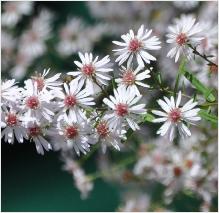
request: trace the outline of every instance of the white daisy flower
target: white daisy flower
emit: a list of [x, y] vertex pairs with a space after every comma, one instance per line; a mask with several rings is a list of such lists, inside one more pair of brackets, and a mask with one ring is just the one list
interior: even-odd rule
[[[63, 141], [66, 142], [66, 146], [64, 147], [60, 145], [60, 148], [69, 149], [75, 148], [74, 149], [78, 156], [80, 156], [80, 152], [84, 153], [85, 154], [90, 151], [90, 144], [94, 144], [96, 143], [95, 139], [91, 136], [91, 133], [92, 129], [91, 128], [86, 121], [77, 122], [70, 116], [64, 115], [61, 120], [57, 123], [57, 130]], [[62, 142], [58, 138], [58, 141], [54, 143], [60, 143]]]
[[16, 84], [15, 79], [11, 79], [13, 80], [9, 80], [2, 82], [1, 83], [1, 106], [3, 106], [7, 103], [15, 105], [21, 98], [22, 96], [21, 94], [22, 88], [19, 88]]
[[159, 98], [158, 103], [164, 111], [164, 112], [156, 110], [152, 110], [152, 113], [162, 117], [154, 119], [153, 122], [157, 123], [164, 122], [164, 123], [161, 127], [161, 128], [156, 132], [162, 136], [168, 134], [170, 142], [171, 141], [173, 141], [175, 133], [175, 129], [177, 128], [179, 132], [182, 137], [187, 136], [191, 136], [191, 132], [185, 124], [185, 123], [194, 124], [193, 122], [198, 121], [201, 119], [198, 115], [198, 112], [201, 110], [198, 108], [193, 108], [199, 103], [194, 101], [193, 99], [190, 100], [182, 107], [179, 106], [181, 101], [181, 90], [178, 95], [178, 97], [176, 101], [175, 101], [173, 96], [169, 99], [166, 97], [164, 97], [164, 101], [160, 99]]
[[200, 23], [196, 23], [195, 24], [196, 20], [192, 15], [182, 15], [179, 19], [175, 19], [175, 24], [171, 26], [168, 27], [167, 42], [168, 43], [172, 44], [172, 49], [168, 52], [167, 57], [173, 58], [175, 55], [175, 62], [177, 62], [181, 54], [183, 54], [189, 59], [191, 59], [192, 55], [192, 50], [187, 45], [188, 43], [194, 46], [198, 44], [203, 38], [204, 37], [201, 37], [199, 33], [203, 30], [202, 29], [199, 24]]
[[16, 139], [19, 143], [23, 143], [23, 138], [28, 138], [26, 129], [23, 125], [22, 127], [22, 117], [15, 109], [11, 109], [9, 110], [2, 110], [1, 115], [1, 128], [5, 128], [4, 129], [1, 133], [1, 138], [5, 137], [5, 142], [7, 142], [13, 144], [14, 142], [15, 137]]
[[88, 54], [88, 53], [83, 54], [79, 52], [79, 56], [82, 62], [76, 61], [73, 62], [78, 66], [78, 71], [70, 72], [67, 74], [75, 76], [78, 80], [84, 82], [82, 83], [86, 83], [86, 87], [87, 91], [91, 94], [95, 94], [97, 91], [97, 87], [99, 90], [99, 86], [96, 83], [96, 82], [101, 85], [108, 85], [108, 82], [111, 78], [111, 76], [106, 73], [113, 71], [112, 67], [111, 69], [109, 64], [110, 60], [109, 55], [105, 56], [105, 57], [98, 61], [98, 56], [94, 59], [93, 60], [93, 55], [92, 53]]
[[142, 24], [137, 33], [137, 35], [134, 34], [133, 30], [130, 30], [129, 33], [122, 35], [121, 37], [124, 41], [125, 42], [113, 41], [114, 45], [115, 44], [123, 47], [120, 49], [116, 49], [112, 51], [116, 51], [116, 55], [119, 55], [116, 60], [116, 62], [119, 62], [119, 65], [123, 64], [128, 59], [130, 63], [135, 55], [136, 58], [139, 66], [143, 67], [144, 66], [144, 62], [150, 64], [150, 61], [156, 61], [156, 58], [147, 52], [146, 50], [157, 50], [161, 48], [159, 39], [155, 36], [151, 36], [152, 32], [152, 30], [148, 30], [148, 29], [144, 30], [144, 24], [143, 26]]
[[95, 128], [95, 130], [94, 137], [97, 138], [98, 141], [100, 141], [102, 148], [103, 153], [107, 152], [106, 151], [106, 148], [111, 145], [116, 149], [119, 151], [120, 151], [120, 147], [119, 147], [121, 140], [121, 139], [125, 139], [124, 134], [127, 132], [124, 130], [122, 130], [121, 134], [111, 126], [107, 118], [103, 117], [98, 123]]
[[28, 119], [33, 120], [38, 120], [45, 119], [51, 122], [52, 121], [52, 117], [54, 114], [52, 111], [51, 101], [53, 98], [53, 96], [49, 93], [51, 92], [45, 92], [43, 93], [39, 91], [37, 86], [37, 82], [33, 82], [31, 79], [24, 81], [25, 85], [25, 89], [23, 92], [24, 98], [22, 106], [21, 106], [23, 111], [25, 112], [25, 116], [28, 121]]
[[119, 87], [124, 87], [130, 90], [135, 92], [137, 94], [135, 95], [140, 95], [140, 93], [137, 86], [141, 86], [144, 87], [149, 88], [150, 86], [140, 81], [146, 80], [144, 79], [150, 78], [150, 74], [149, 76], [150, 70], [148, 69], [142, 72], [139, 71], [143, 70], [143, 67], [138, 66], [135, 70], [131, 67], [133, 66], [128, 65], [126, 69], [123, 65], [122, 67], [121, 65], [122, 69], [120, 69], [121, 73], [121, 78], [115, 79], [115, 80], [118, 84]]
[[61, 73], [55, 74], [55, 75], [51, 77], [46, 79], [45, 77], [49, 74], [50, 68], [48, 70], [44, 69], [43, 74], [39, 73], [36, 73], [36, 75], [31, 77], [33, 81], [37, 83], [37, 88], [38, 90], [43, 92], [46, 91], [46, 92], [50, 90], [51, 91], [55, 93], [57, 90], [61, 90], [62, 81], [57, 81], [60, 77]]
[[113, 111], [114, 112], [108, 115], [107, 114], [107, 118], [110, 122], [113, 128], [121, 132], [123, 123], [127, 122], [132, 129], [135, 130], [139, 129], [139, 127], [136, 122], [137, 115], [146, 113], [145, 104], [140, 104], [136, 105], [142, 97], [142, 95], [138, 96], [136, 96], [135, 92], [131, 90], [128, 90], [123, 87], [119, 87], [118, 89], [114, 89], [114, 97], [110, 95], [109, 98], [105, 98], [104, 97], [103, 102], [110, 107]]
[[65, 113], [69, 114], [74, 120], [78, 120], [78, 122], [81, 117], [85, 120], [87, 119], [82, 110], [82, 108], [87, 108], [90, 106], [95, 105], [94, 98], [90, 96], [86, 89], [82, 89], [83, 85], [83, 82], [76, 79], [74, 79], [69, 83], [69, 87], [65, 82], [64, 84], [64, 88], [65, 92], [60, 91], [55, 94], [57, 98], [61, 99], [61, 100], [58, 104], [59, 109], [59, 113], [61, 116], [64, 112]]
[[44, 153], [44, 148], [47, 151], [52, 150], [52, 146], [51, 145], [44, 137], [46, 135], [46, 131], [45, 127], [44, 127], [38, 123], [32, 121], [27, 123], [27, 132], [30, 139], [34, 141], [36, 148], [36, 149], [38, 153], [43, 155]]

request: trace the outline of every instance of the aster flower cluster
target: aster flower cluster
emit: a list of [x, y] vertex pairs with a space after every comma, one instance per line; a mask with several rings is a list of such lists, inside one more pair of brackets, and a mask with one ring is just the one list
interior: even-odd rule
[[[150, 19], [151, 14], [159, 9], [158, 3], [148, 5], [144, 2], [123, 2], [86, 3], [91, 13], [96, 17], [107, 21], [93, 27], [89, 26], [80, 18], [70, 17], [57, 33], [57, 44], [54, 49], [48, 49], [53, 37], [51, 24], [54, 18], [53, 14], [46, 10], [42, 10], [30, 23], [28, 28], [16, 38], [11, 34], [9, 28], [16, 26], [23, 17], [31, 13], [32, 4], [23, 2], [17, 5], [12, 2], [4, 4], [2, 41], [3, 57], [15, 59], [16, 63], [4, 60], [2, 65], [5, 70], [11, 70], [12, 79], [1, 81], [1, 120], [2, 140], [10, 144], [19, 143], [34, 143], [38, 153], [43, 155], [45, 151], [60, 151], [64, 162], [63, 169], [72, 175], [74, 184], [81, 194], [81, 198], [85, 199], [93, 188], [93, 179], [100, 177], [126, 185], [130, 184], [132, 193], [125, 193], [123, 204], [119, 206], [118, 211], [138, 211], [165, 210], [168, 206], [157, 208], [151, 205], [153, 198], [147, 190], [143, 190], [141, 186], [146, 186], [150, 191], [156, 182], [165, 187], [162, 197], [166, 205], [170, 205], [179, 192], [198, 194], [202, 201], [201, 210], [209, 211], [213, 199], [216, 193], [217, 175], [217, 164], [215, 160], [217, 156], [216, 134], [214, 129], [217, 124], [217, 115], [216, 91], [212, 89], [217, 87], [217, 30], [214, 25], [214, 20], [206, 22], [201, 13], [198, 21], [193, 14], [182, 14], [169, 23], [172, 11], [167, 10], [167, 14], [161, 12], [156, 15], [162, 19], [162, 23], [156, 21], [157, 17], [153, 17], [151, 23], [143, 22]], [[28, 79], [19, 82], [25, 75], [31, 64], [48, 51], [54, 51], [61, 59], [69, 57], [74, 60], [70, 69], [65, 67], [65, 75], [62, 70], [55, 74], [56, 65], [51, 70], [46, 68], [41, 72], [36, 72]], [[81, 165], [87, 159], [97, 150], [99, 172], [87, 176]], [[106, 34], [117, 38], [104, 47], [104, 55], [98, 54], [92, 49]], [[179, 2], [173, 2], [174, 7], [184, 11], [198, 7], [199, 3], [185, 5]], [[111, 165], [111, 148], [115, 155], [123, 154], [129, 157], [125, 160]], [[137, 17], [138, 21], [131, 30], [132, 17]], [[133, 193], [133, 188], [139, 189]]]

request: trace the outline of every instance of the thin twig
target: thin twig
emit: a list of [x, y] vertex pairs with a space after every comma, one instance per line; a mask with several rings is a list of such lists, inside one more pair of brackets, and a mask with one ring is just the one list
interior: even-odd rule
[[217, 67], [218, 67], [218, 65], [211, 61], [210, 61], [206, 55], [202, 55], [201, 53], [197, 51], [197, 49], [190, 44], [188, 43], [187, 45], [192, 49], [194, 54], [199, 56], [205, 60], [205, 61], [209, 62], [209, 65], [213, 65]]

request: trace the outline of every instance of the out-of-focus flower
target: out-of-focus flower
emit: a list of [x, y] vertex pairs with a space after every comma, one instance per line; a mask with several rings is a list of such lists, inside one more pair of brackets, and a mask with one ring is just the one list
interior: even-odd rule
[[159, 39], [155, 36], [151, 36], [152, 32], [152, 30], [148, 30], [148, 29], [144, 30], [144, 25], [142, 25], [139, 29], [136, 36], [133, 31], [134, 30], [130, 30], [129, 33], [122, 35], [121, 37], [124, 41], [125, 42], [113, 41], [114, 45], [115, 44], [122, 47], [123, 48], [112, 50], [116, 51], [115, 55], [119, 55], [116, 60], [116, 62], [119, 62], [119, 65], [123, 64], [127, 59], [130, 63], [133, 59], [134, 55], [136, 58], [139, 66], [144, 67], [144, 62], [149, 64], [151, 60], [152, 61], [154, 61], [157, 59], [146, 51], [149, 50], [157, 50], [161, 48]]
[[192, 55], [192, 50], [187, 45], [188, 43], [194, 46], [198, 44], [203, 38], [200, 33], [202, 30], [201, 26], [197, 23], [195, 24], [196, 19], [191, 15], [182, 15], [179, 19], [175, 19], [175, 24], [171, 26], [168, 27], [167, 42], [168, 43], [172, 44], [172, 49], [168, 52], [167, 57], [173, 58], [175, 55], [175, 62], [177, 62], [181, 54], [183, 54], [189, 59], [191, 59]]
[[136, 115], [140, 115], [146, 113], [145, 104], [140, 104], [136, 105], [142, 97], [140, 94], [140, 96], [136, 96], [135, 91], [129, 90], [123, 87], [119, 87], [118, 89], [114, 89], [114, 98], [113, 96], [109, 96], [109, 98], [104, 98], [103, 101], [106, 105], [114, 111], [112, 113], [107, 115], [107, 118], [110, 122], [113, 128], [118, 129], [121, 133], [123, 122], [127, 122], [130, 127], [134, 130], [140, 129], [139, 128], [139, 127], [135, 120], [136, 120]]
[[178, 128], [178, 130], [181, 136], [191, 136], [191, 133], [187, 126], [183, 123], [187, 122], [193, 125], [195, 121], [199, 121], [201, 118], [197, 115], [200, 110], [199, 108], [194, 108], [198, 103], [199, 102], [194, 102], [193, 98], [187, 102], [183, 107], [179, 107], [181, 100], [181, 90], [178, 95], [178, 97], [176, 101], [175, 101], [173, 96], [169, 99], [166, 97], [164, 97], [164, 101], [160, 99], [159, 98], [158, 103], [164, 111], [164, 112], [156, 110], [152, 110], [152, 113], [162, 117], [154, 119], [153, 122], [157, 123], [164, 122], [164, 123], [161, 127], [161, 128], [156, 132], [162, 136], [168, 134], [169, 140], [173, 141], [175, 134], [175, 129]]
[[45, 52], [47, 47], [46, 46], [45, 42], [50, 36], [52, 15], [49, 11], [45, 10], [42, 10], [38, 16], [33, 20], [31, 24], [30, 29], [26, 30], [21, 36], [21, 38], [18, 47], [20, 53], [28, 57], [32, 57], [32, 60], [39, 56], [40, 56]]
[[90, 96], [86, 89], [82, 89], [83, 85], [83, 83], [81, 80], [80, 82], [76, 79], [75, 79], [70, 82], [69, 87], [65, 82], [64, 84], [65, 94], [61, 91], [56, 91], [55, 96], [59, 99], [61, 99], [58, 104], [59, 109], [59, 113], [61, 116], [64, 112], [65, 113], [69, 114], [74, 120], [75, 121], [79, 121], [81, 118], [85, 120], [87, 119], [84, 113], [81, 109], [82, 108], [87, 108], [91, 106], [95, 105], [94, 98]]
[[173, 1], [173, 4], [176, 8], [187, 11], [190, 10], [194, 9], [194, 8], [198, 7], [199, 3], [199, 1]]
[[90, 42], [89, 38], [86, 37], [85, 29], [85, 25], [81, 19], [77, 18], [72, 18], [67, 21], [67, 23], [61, 29], [59, 33], [60, 38], [60, 42], [58, 43], [57, 48], [58, 51], [61, 55], [68, 56], [72, 54], [82, 50], [87, 51], [91, 50], [92, 43]]
[[115, 80], [118, 84], [119, 87], [124, 87], [136, 93], [136, 95], [140, 95], [140, 93], [137, 86], [140, 86], [148, 88], [150, 86], [140, 81], [146, 80], [144, 79], [150, 78], [150, 70], [148, 69], [142, 72], [139, 72], [143, 70], [143, 67], [138, 66], [136, 69], [133, 69], [132, 66], [128, 65], [126, 69], [123, 65], [121, 68], [123, 69], [120, 69], [121, 73], [121, 77]]
[[2, 26], [13, 27], [17, 24], [20, 19], [21, 19], [22, 15], [28, 15], [31, 13], [33, 6], [33, 2], [29, 1], [22, 1], [20, 2], [5, 2], [3, 5], [3, 12], [1, 18], [1, 20]]
[[144, 212], [148, 211], [150, 204], [150, 199], [147, 194], [135, 194], [127, 196], [125, 201], [124, 205], [119, 207], [119, 211], [126, 212]]
[[67, 171], [73, 176], [75, 185], [77, 189], [81, 192], [81, 197], [82, 199], [86, 199], [89, 193], [93, 188], [93, 184], [86, 175], [83, 169], [79, 166], [77, 162], [72, 159], [68, 158], [65, 157], [64, 162], [65, 160], [65, 164], [63, 167], [64, 170]]
[[76, 61], [73, 62], [78, 66], [78, 71], [69, 72], [68, 74], [71, 75], [75, 76], [77, 80], [86, 84], [86, 89], [88, 93], [92, 94], [92, 95], [96, 93], [98, 87], [97, 83], [101, 85], [108, 85], [108, 82], [111, 78], [111, 76], [107, 73], [113, 71], [109, 64], [110, 60], [108, 55], [98, 61], [98, 56], [94, 59], [93, 60], [93, 55], [92, 53], [88, 54], [88, 53], [83, 54], [79, 52], [79, 56], [82, 62]]
[[19, 143], [23, 143], [23, 138], [28, 138], [26, 129], [22, 125], [22, 117], [20, 113], [16, 110], [11, 108], [10, 110], [2, 110], [1, 115], [1, 128], [5, 128], [4, 129], [1, 133], [1, 138], [5, 137], [5, 142], [7, 142], [13, 144], [14, 142], [14, 135], [15, 137]]
[[16, 105], [16, 104], [21, 98], [21, 92], [23, 89], [18, 87], [16, 84], [15, 79], [11, 79], [13, 80], [9, 80], [2, 82], [1, 83], [1, 106], [6, 106], [4, 105], [9, 104]]

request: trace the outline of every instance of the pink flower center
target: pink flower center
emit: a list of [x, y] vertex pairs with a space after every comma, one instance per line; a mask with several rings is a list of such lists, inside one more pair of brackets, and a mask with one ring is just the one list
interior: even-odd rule
[[94, 66], [93, 68], [92, 64], [87, 64], [89, 65], [84, 65], [82, 68], [82, 72], [86, 75], [91, 76], [95, 71]]
[[28, 130], [30, 136], [32, 137], [36, 137], [41, 134], [41, 128], [39, 126], [35, 126], [33, 127], [29, 127]]
[[173, 172], [176, 177], [179, 177], [182, 173], [182, 169], [179, 167], [177, 166], [173, 168]]
[[37, 84], [37, 89], [40, 91], [42, 91], [43, 87], [44, 89], [45, 84], [44, 79], [41, 77], [33, 77], [34, 82], [38, 83]]
[[65, 106], [69, 108], [69, 107], [73, 107], [76, 103], [76, 97], [73, 95], [68, 95], [70, 96], [66, 96], [64, 100], [64, 102]]
[[185, 166], [190, 169], [193, 165], [193, 161], [188, 159], [188, 160], [185, 161]]
[[99, 123], [96, 128], [97, 130], [97, 132], [100, 136], [101, 137], [103, 138], [107, 136], [109, 132], [109, 129], [106, 122], [104, 121], [103, 121]]
[[122, 77], [123, 81], [126, 85], [130, 85], [134, 84], [135, 80], [135, 76], [133, 72], [131, 71], [127, 71], [125, 72], [124, 72]]
[[181, 113], [180, 109], [176, 108], [174, 109], [169, 113], [169, 117], [171, 121], [175, 123], [179, 121], [181, 117]]
[[116, 105], [116, 111], [117, 115], [122, 117], [128, 114], [128, 105], [126, 104], [120, 103]]
[[67, 128], [66, 126], [65, 132], [65, 136], [70, 139], [71, 139], [75, 138], [78, 134], [78, 128], [75, 126], [68, 126]]
[[177, 44], [181, 46], [185, 44], [187, 41], [187, 37], [184, 33], [181, 33], [177, 36], [176, 40]]
[[11, 113], [7, 115], [7, 117], [6, 122], [8, 126], [12, 127], [16, 125], [17, 123], [17, 118], [16, 114]]
[[26, 102], [26, 106], [31, 109], [37, 109], [38, 108], [40, 103], [37, 97], [35, 96], [31, 96], [27, 98]]
[[136, 39], [132, 39], [129, 44], [129, 49], [131, 52], [135, 52], [139, 50], [141, 47], [141, 43], [138, 39], [134, 38]]

